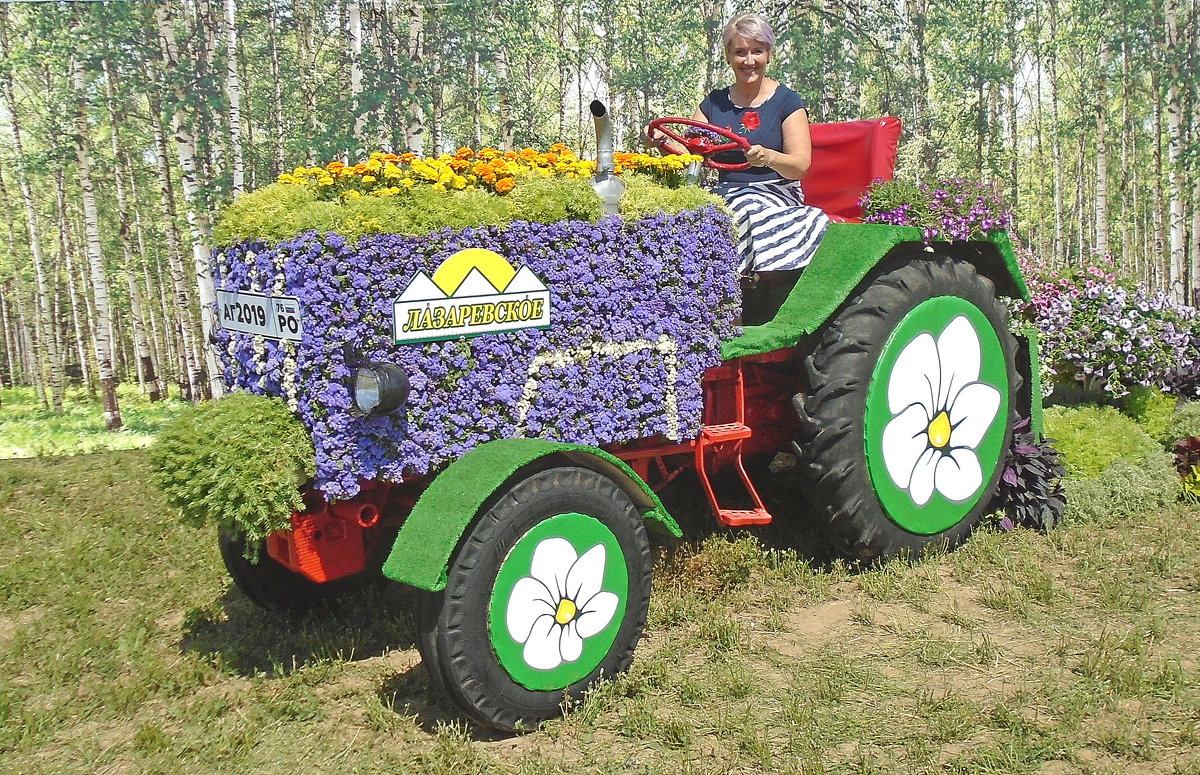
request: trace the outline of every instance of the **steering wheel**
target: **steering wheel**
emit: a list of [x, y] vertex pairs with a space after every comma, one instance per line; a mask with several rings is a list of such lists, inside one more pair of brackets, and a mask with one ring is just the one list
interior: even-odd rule
[[[748, 139], [726, 128], [688, 118], [678, 117], [663, 117], [651, 121], [647, 127], [650, 132], [656, 130], [682, 145], [691, 153], [705, 157], [704, 165], [710, 168], [728, 171], [738, 171], [747, 169], [751, 166], [749, 162], [731, 163], [717, 161], [710, 157], [721, 152], [735, 150], [746, 151], [751, 145]], [[694, 127], [730, 141], [724, 143], [705, 135], [688, 137], [673, 129], [667, 128], [672, 125], [681, 125]], [[660, 148], [667, 153], [680, 154], [681, 152], [666, 144], [660, 144]]]

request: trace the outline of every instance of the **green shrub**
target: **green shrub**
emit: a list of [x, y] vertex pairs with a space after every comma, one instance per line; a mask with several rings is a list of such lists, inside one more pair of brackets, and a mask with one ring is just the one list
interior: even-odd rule
[[518, 178], [514, 190], [506, 197], [513, 220], [521, 220], [548, 224], [567, 219], [597, 222], [604, 213], [602, 204], [592, 187], [590, 178], [551, 178], [533, 174]]
[[162, 431], [150, 452], [156, 481], [171, 506], [179, 510], [183, 520], [194, 525], [215, 524], [223, 531], [245, 534], [249, 544], [259, 541], [275, 530], [291, 528], [290, 514], [304, 508], [299, 489], [315, 472], [315, 453], [308, 431], [280, 399], [237, 393], [187, 409]]
[[1151, 437], [1165, 446], [1174, 441], [1169, 435], [1168, 429], [1179, 399], [1153, 388], [1134, 386], [1123, 399], [1121, 408], [1124, 413], [1136, 420]]
[[1069, 477], [1094, 477], [1102, 473], [1116, 460], [1124, 460], [1138, 467], [1149, 455], [1160, 455], [1164, 451], [1136, 421], [1107, 406], [1090, 406], [1070, 407], [1054, 406], [1045, 411], [1045, 434], [1053, 438]]
[[1172, 443], [1178, 440], [1193, 436], [1200, 437], [1200, 402], [1194, 401], [1183, 401], [1178, 406], [1176, 410], [1169, 420], [1165, 434], [1168, 443]]
[[684, 210], [700, 208], [713, 205], [720, 207], [724, 205], [720, 198], [698, 186], [686, 186], [671, 188], [658, 183], [651, 176], [640, 174], [623, 174], [621, 180], [626, 183], [626, 190], [620, 201], [620, 212], [624, 218], [632, 220], [659, 213], [674, 214]]
[[[603, 206], [587, 178], [550, 178], [534, 174], [519, 177], [511, 194], [499, 196], [477, 188], [448, 192], [438, 191], [429, 186], [419, 186], [400, 195], [385, 197], [368, 196], [342, 202], [320, 200], [304, 186], [276, 183], [240, 196], [223, 210], [213, 232], [214, 245], [228, 245], [251, 238], [273, 243], [288, 239], [306, 231], [337, 232], [353, 245], [362, 235], [382, 233], [422, 235], [438, 228], [462, 229], [468, 227], [498, 225], [517, 220], [551, 224], [566, 219], [595, 222], [603, 216]], [[722, 204], [720, 199], [694, 184], [672, 188], [657, 182], [649, 175], [628, 172], [621, 178], [628, 186], [621, 203], [621, 215], [628, 219]]]
[[1180, 487], [1180, 478], [1173, 468], [1170, 453], [1156, 449], [1137, 463], [1122, 459], [1115, 460], [1100, 475], [1091, 477], [1067, 477], [1063, 483], [1067, 501], [1066, 519], [1089, 522], [1110, 523], [1127, 520], [1148, 512], [1166, 508], [1176, 501]]

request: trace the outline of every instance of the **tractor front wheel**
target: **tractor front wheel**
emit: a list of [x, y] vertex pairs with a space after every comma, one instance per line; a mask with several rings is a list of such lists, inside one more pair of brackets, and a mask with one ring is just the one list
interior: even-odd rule
[[931, 547], [953, 548], [971, 533], [993, 501], [1014, 427], [1014, 397], [1021, 381], [1015, 366], [1016, 341], [1007, 329], [1007, 312], [996, 298], [993, 284], [966, 262], [929, 254], [888, 266], [866, 283], [827, 324], [813, 353], [806, 359], [807, 389], [792, 400], [802, 425], [795, 445], [809, 499], [815, 504], [835, 547], [852, 559], [864, 562], [904, 555], [915, 558]]
[[527, 475], [498, 492], [464, 535], [450, 565], [444, 591], [424, 594], [417, 611], [418, 644], [433, 684], [451, 698], [462, 711], [481, 724], [505, 730], [529, 729], [560, 713], [563, 702], [578, 699], [589, 685], [627, 669], [642, 632], [648, 609], [652, 563], [649, 542], [639, 513], [629, 497], [610, 479], [583, 467], [556, 467]]

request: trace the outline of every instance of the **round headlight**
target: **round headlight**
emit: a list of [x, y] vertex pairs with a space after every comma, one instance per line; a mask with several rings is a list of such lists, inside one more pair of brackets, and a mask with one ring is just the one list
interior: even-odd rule
[[355, 372], [353, 393], [356, 406], [361, 413], [368, 416], [382, 416], [395, 411], [401, 407], [410, 393], [410, 384], [406, 373], [398, 365], [383, 363], [360, 366]]

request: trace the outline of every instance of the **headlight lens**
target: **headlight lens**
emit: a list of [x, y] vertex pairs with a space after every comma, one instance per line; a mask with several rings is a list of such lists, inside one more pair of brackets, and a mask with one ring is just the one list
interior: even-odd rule
[[382, 416], [395, 411], [403, 405], [410, 392], [410, 384], [406, 373], [397, 365], [384, 363], [375, 363], [361, 366], [355, 372], [353, 392], [356, 407], [363, 414], [369, 416]]

